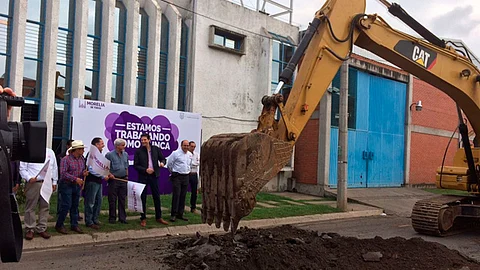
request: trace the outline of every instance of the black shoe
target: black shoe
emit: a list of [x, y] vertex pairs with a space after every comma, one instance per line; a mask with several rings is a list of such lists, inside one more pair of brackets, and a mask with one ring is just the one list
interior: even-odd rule
[[175, 222], [176, 221], [176, 217], [172, 216], [170, 219], [171, 222]]
[[124, 224], [128, 224], [128, 222], [124, 220], [119, 220], [119, 223]]
[[184, 221], [188, 221], [189, 219], [183, 216], [177, 216], [177, 218]]
[[108, 222], [111, 224], [115, 224], [117, 222], [114, 220], [109, 220]]

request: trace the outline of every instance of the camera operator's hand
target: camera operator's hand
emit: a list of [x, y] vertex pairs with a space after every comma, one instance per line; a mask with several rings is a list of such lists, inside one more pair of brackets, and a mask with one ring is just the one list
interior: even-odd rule
[[[4, 92], [11, 96], [16, 96], [15, 92], [10, 88], [3, 88], [0, 84], [0, 94], [4, 93]], [[8, 118], [10, 117], [10, 113], [12, 108], [11, 106], [8, 106], [7, 117]]]
[[29, 183], [34, 183], [38, 180], [37, 179], [36, 177], [32, 177], [31, 179], [30, 177]]
[[80, 178], [78, 178], [77, 177], [76, 182], [79, 186], [82, 186], [84, 181]]

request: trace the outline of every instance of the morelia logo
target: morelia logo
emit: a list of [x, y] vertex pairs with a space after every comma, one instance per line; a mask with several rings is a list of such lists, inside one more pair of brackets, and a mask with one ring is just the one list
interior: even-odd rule
[[437, 58], [437, 53], [425, 47], [413, 42], [406, 40], [401, 40], [395, 45], [394, 50], [418, 64], [428, 70], [431, 70], [435, 66]]
[[79, 100], [79, 108], [83, 108], [84, 109], [88, 107], [89, 108], [96, 109], [100, 109], [106, 106], [105, 103], [105, 102], [98, 101], [84, 100]]

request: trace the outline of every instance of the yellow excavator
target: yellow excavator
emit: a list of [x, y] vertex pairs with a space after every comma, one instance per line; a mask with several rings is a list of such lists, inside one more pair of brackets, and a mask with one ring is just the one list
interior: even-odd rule
[[[318, 104], [343, 62], [349, 59], [354, 45], [364, 48], [441, 90], [453, 99], [457, 104], [459, 116], [459, 131], [462, 136], [463, 147], [456, 153], [453, 166], [441, 166], [438, 170], [436, 184], [438, 188], [461, 190], [469, 192], [468, 196], [459, 197], [443, 196], [417, 202], [412, 211], [412, 226], [419, 233], [433, 235], [446, 235], [454, 229], [456, 223], [468, 224], [470, 220], [480, 217], [479, 194], [480, 149], [471, 147], [463, 114], [467, 117], [475, 134], [480, 134], [480, 71], [471, 61], [468, 51], [457, 50], [454, 45], [437, 37], [409, 15], [397, 4], [380, 0], [388, 9], [390, 13], [397, 17], [419, 34], [420, 38], [398, 31], [389, 26], [386, 21], [376, 14], [365, 14], [366, 0], [327, 0], [311, 22], [289, 63], [280, 76], [280, 82], [274, 94], [262, 99], [263, 109], [258, 119], [258, 128], [248, 133], [214, 135], [202, 144], [201, 171], [203, 201], [202, 222], [220, 228], [222, 224], [225, 231], [235, 232], [241, 219], [250, 214], [256, 203], [256, 195], [267, 182], [273, 178], [290, 159], [294, 145]], [[289, 83], [301, 60], [291, 92], [285, 101], [281, 92], [283, 85]], [[281, 114], [280, 120], [275, 118], [277, 111]]]

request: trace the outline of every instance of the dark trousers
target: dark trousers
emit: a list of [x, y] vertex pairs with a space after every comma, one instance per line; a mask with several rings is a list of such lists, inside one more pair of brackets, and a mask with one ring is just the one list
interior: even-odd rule
[[198, 178], [198, 173], [190, 173], [189, 177], [189, 181], [191, 189], [191, 193], [190, 204], [192, 210], [195, 209], [196, 209], [197, 199]]
[[146, 205], [147, 191], [147, 187], [150, 186], [154, 203], [155, 211], [155, 215], [156, 219], [158, 219], [162, 218], [161, 207], [158, 184], [158, 178], [153, 174], [149, 175], [139, 175], [139, 182], [146, 185], [141, 195], [143, 209], [144, 211], [141, 215], [141, 220], [145, 220], [146, 218], [146, 212], [147, 210]]
[[78, 208], [79, 204], [80, 192], [81, 187], [75, 183], [66, 182], [61, 180], [58, 185], [58, 191], [61, 195], [61, 205], [59, 214], [57, 219], [56, 226], [58, 228], [64, 227], [64, 222], [69, 211], [70, 213], [70, 222], [71, 228], [78, 227], [78, 213], [79, 215]]
[[57, 191], [57, 214], [56, 212], [57, 218], [60, 212], [61, 206], [61, 195], [60, 191]]
[[182, 217], [184, 213], [186, 195], [189, 181], [189, 174], [180, 174], [173, 172], [170, 178], [172, 183], [173, 191], [172, 201], [171, 216], [174, 217]]
[[[119, 221], [126, 221], [125, 201], [127, 194], [127, 183], [125, 182], [114, 180], [109, 180], [108, 185], [108, 191], [109, 213], [109, 221], [116, 221], [117, 213], [117, 199], [118, 201], [118, 217]], [[121, 178], [120, 176], [116, 178]]]

